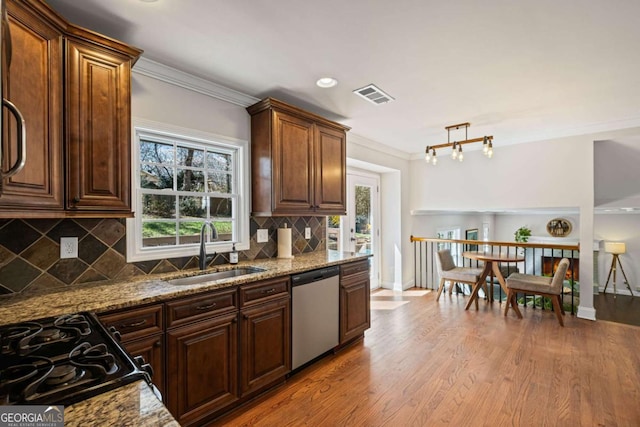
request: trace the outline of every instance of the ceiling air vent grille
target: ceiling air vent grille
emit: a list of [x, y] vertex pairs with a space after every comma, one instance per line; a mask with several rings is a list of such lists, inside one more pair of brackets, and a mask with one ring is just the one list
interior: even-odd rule
[[354, 90], [353, 92], [368, 101], [376, 105], [383, 104], [394, 100], [394, 98], [389, 95], [373, 84], [370, 84], [366, 86], [359, 89]]

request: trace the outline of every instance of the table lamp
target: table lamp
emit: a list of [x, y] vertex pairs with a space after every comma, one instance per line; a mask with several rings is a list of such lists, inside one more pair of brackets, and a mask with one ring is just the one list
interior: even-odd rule
[[626, 253], [626, 244], [623, 242], [605, 242], [605, 252], [613, 254], [612, 262], [604, 289], [605, 294], [610, 279], [613, 272], [614, 299], [616, 295], [616, 276], [617, 266], [619, 265], [621, 271], [625, 279], [625, 283], [631, 294], [633, 297], [633, 293], [619, 258], [619, 255]]

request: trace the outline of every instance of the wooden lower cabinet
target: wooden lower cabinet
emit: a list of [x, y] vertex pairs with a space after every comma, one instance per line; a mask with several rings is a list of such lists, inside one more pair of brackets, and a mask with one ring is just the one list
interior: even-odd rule
[[366, 330], [370, 328], [370, 284], [368, 260], [341, 266], [340, 291], [340, 345], [362, 336]]
[[246, 308], [241, 311], [241, 344], [240, 348], [241, 370], [241, 396], [246, 396], [284, 378], [291, 368], [291, 351], [290, 300], [287, 293], [286, 296], [280, 299]]
[[122, 343], [126, 350], [133, 356], [142, 356], [146, 363], [150, 364], [153, 370], [153, 374], [152, 379], [153, 383], [158, 389], [162, 395], [166, 403], [164, 373], [165, 375], [164, 354], [164, 337], [162, 333], [157, 335], [148, 337], [137, 340], [129, 341]]
[[150, 364], [153, 370], [152, 381], [161, 393], [166, 403], [165, 387], [164, 340], [164, 327], [163, 304], [154, 304], [100, 315], [99, 319], [107, 328], [114, 327], [121, 335], [122, 345], [132, 357], [142, 356], [146, 363]]
[[168, 408], [179, 423], [184, 426], [200, 424], [208, 418], [212, 418], [238, 399], [238, 371], [237, 312], [236, 312], [168, 330], [166, 334], [167, 338], [167, 362]]

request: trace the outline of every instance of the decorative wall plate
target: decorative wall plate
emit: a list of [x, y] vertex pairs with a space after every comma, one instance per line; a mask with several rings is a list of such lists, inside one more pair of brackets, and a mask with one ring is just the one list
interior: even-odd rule
[[546, 227], [549, 234], [554, 237], [565, 237], [571, 233], [572, 229], [572, 224], [568, 220], [561, 218], [555, 218], [548, 222]]

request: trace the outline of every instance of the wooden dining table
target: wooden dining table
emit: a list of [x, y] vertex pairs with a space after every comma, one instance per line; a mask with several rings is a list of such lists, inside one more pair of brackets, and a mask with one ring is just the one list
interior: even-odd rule
[[465, 258], [484, 262], [484, 267], [479, 279], [473, 286], [471, 295], [464, 309], [468, 310], [471, 305], [478, 297], [478, 293], [483, 284], [490, 273], [493, 272], [493, 276], [497, 278], [503, 291], [507, 294], [507, 289], [505, 280], [500, 269], [500, 263], [510, 263], [521, 262], [525, 260], [524, 256], [520, 256], [516, 254], [483, 252], [482, 251], [476, 252], [470, 251], [472, 252], [463, 252], [462, 255]]

